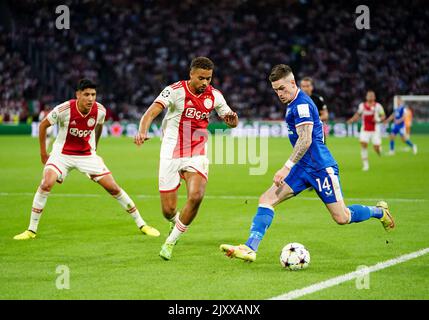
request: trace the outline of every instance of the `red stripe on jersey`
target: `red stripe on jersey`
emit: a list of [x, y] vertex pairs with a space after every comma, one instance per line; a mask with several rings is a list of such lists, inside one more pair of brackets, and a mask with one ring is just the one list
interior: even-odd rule
[[174, 90], [178, 89], [183, 87], [183, 85], [181, 81], [180, 81], [178, 82], [177, 82], [171, 85], [170, 87]]
[[70, 100], [70, 117], [65, 142], [62, 151], [63, 154], [70, 155], [86, 156], [91, 155], [91, 146], [89, 143], [91, 136], [93, 133], [97, 122], [98, 114], [98, 109], [95, 101], [88, 114], [84, 115], [78, 110], [77, 100]]
[[377, 103], [376, 103], [372, 106], [365, 102], [363, 105], [363, 111], [362, 115], [363, 129], [365, 131], [369, 131], [374, 132], [376, 124], [375, 120], [375, 116]]
[[104, 106], [98, 103], [97, 102], [97, 106], [98, 110], [104, 113], [106, 113], [106, 110]]
[[59, 113], [63, 113], [63, 112], [68, 110], [71, 108], [69, 107], [62, 109], [59, 110]]
[[219, 90], [213, 87], [212, 86], [212, 90], [217, 92], [221, 94], [222, 95], [224, 94]]
[[58, 109], [59, 113], [60, 113], [70, 108], [70, 103], [66, 104], [66, 105], [61, 107]]
[[173, 158], [191, 157], [197, 155], [205, 155], [205, 147], [208, 137], [207, 127], [209, 122], [209, 115], [214, 106], [214, 98], [211, 86], [208, 86], [206, 90], [197, 96], [191, 92], [187, 86], [185, 81], [181, 81], [185, 90], [184, 109], [181, 115], [179, 124], [177, 142], [173, 154]]

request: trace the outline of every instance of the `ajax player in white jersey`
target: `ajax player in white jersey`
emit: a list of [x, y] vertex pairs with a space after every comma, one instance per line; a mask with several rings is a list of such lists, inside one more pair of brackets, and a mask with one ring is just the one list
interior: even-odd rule
[[[173, 249], [180, 235], [185, 232], [197, 214], [200, 205], [203, 199], [208, 178], [208, 171], [209, 161], [207, 157], [207, 145], [208, 134], [207, 129], [210, 113], [215, 110], [220, 117], [229, 127], [236, 127], [238, 123], [238, 115], [231, 110], [221, 93], [210, 85], [214, 67], [213, 61], [205, 57], [198, 57], [192, 60], [190, 68], [190, 80], [180, 81], [166, 87], [155, 100], [145, 113], [140, 122], [139, 131], [135, 138], [135, 144], [141, 146], [148, 137], [148, 131], [152, 122], [163, 110], [167, 109], [162, 126], [163, 135], [160, 155], [159, 178], [159, 188], [163, 215], [170, 223], [170, 233], [160, 251], [160, 256], [167, 261], [171, 259]], [[177, 192], [182, 177], [186, 181], [187, 191], [187, 202], [181, 211], [177, 211]]]
[[362, 120], [362, 125], [360, 133], [361, 155], [363, 166], [363, 171], [369, 171], [368, 150], [368, 143], [371, 141], [376, 152], [380, 157], [381, 153], [381, 145], [382, 141], [381, 136], [381, 130], [380, 123], [386, 118], [384, 110], [381, 104], [376, 101], [375, 91], [369, 90], [366, 95], [366, 102], [360, 103], [357, 112], [346, 122], [350, 124], [357, 121], [361, 116]]
[[[55, 107], [39, 125], [39, 138], [41, 157], [41, 161], [45, 165], [42, 180], [34, 197], [31, 213], [30, 223], [28, 229], [22, 233], [15, 236], [14, 240], [25, 240], [35, 238], [40, 218], [48, 197], [55, 183], [62, 183], [71, 170], [77, 169], [99, 184], [116, 199], [119, 203], [131, 216], [142, 233], [151, 236], [159, 236], [159, 232], [145, 223], [134, 203], [127, 194], [115, 181], [111, 173], [105, 165], [102, 158], [95, 153], [101, 133], [106, 113], [105, 107], [96, 102], [96, 85], [88, 79], [81, 79], [77, 87], [76, 99], [67, 101]], [[46, 152], [46, 132], [49, 127], [55, 124], [59, 125], [59, 132], [50, 155]]]

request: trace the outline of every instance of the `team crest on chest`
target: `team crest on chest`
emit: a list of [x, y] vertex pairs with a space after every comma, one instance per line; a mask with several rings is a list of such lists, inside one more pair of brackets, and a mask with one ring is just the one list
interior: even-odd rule
[[211, 109], [213, 105], [213, 101], [210, 98], [206, 98], [203, 103], [204, 103], [205, 108], [207, 109]]
[[96, 121], [94, 118], [89, 118], [87, 122], [88, 127], [91, 127], [95, 125]]

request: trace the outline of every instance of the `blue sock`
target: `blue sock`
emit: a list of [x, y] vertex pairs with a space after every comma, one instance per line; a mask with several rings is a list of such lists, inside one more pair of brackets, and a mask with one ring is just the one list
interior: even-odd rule
[[415, 145], [409, 140], [405, 141], [405, 142], [408, 146], [412, 147]]
[[395, 145], [395, 141], [394, 140], [390, 140], [390, 150], [393, 151], [394, 151]]
[[370, 206], [356, 205], [352, 205], [347, 207], [350, 209], [351, 215], [350, 223], [356, 223], [361, 222], [367, 220], [372, 217], [380, 219], [383, 215], [383, 212], [381, 208]]
[[254, 216], [251, 228], [250, 235], [246, 243], [246, 245], [252, 249], [252, 250], [257, 251], [259, 244], [266, 232], [269, 227], [270, 226], [274, 216], [274, 212], [272, 208], [268, 208], [260, 205], [255, 216]]

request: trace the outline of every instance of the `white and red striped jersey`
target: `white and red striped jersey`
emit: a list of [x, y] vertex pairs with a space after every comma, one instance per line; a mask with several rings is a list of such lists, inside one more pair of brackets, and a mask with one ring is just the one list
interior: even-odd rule
[[103, 124], [105, 119], [106, 111], [104, 106], [95, 101], [89, 113], [84, 115], [80, 112], [77, 106], [77, 100], [72, 99], [57, 106], [48, 114], [47, 119], [52, 125], [57, 124], [58, 126], [58, 134], [53, 147], [52, 154], [59, 154], [85, 156], [95, 154], [96, 145], [95, 140], [95, 127], [99, 124]]
[[366, 102], [363, 102], [359, 104], [358, 111], [357, 111], [362, 117], [362, 129], [360, 130], [367, 131], [376, 131], [377, 127], [376, 126], [379, 121], [380, 121], [380, 117], [384, 115], [385, 113], [383, 108], [381, 104], [377, 102], [375, 104], [371, 105]]
[[160, 103], [163, 107], [168, 109], [162, 124], [162, 134], [161, 158], [167, 159], [188, 157], [207, 154], [207, 145], [208, 135], [207, 128], [211, 111], [215, 110], [220, 117], [222, 117], [231, 111], [221, 92], [209, 85], [204, 92], [198, 95], [193, 94], [189, 89], [187, 81], [179, 81], [165, 88], [155, 100], [154, 102]]

